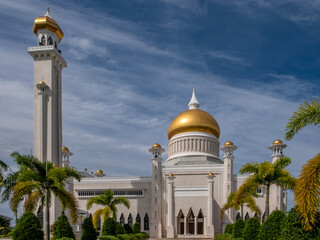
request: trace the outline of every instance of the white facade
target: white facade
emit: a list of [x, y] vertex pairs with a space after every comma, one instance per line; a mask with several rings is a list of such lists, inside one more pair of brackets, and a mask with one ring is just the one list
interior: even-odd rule
[[[220, 210], [227, 200], [229, 194], [239, 188], [247, 176], [243, 175], [235, 175], [233, 171], [234, 151], [238, 148], [231, 142], [227, 142], [221, 148], [219, 140], [220, 130], [218, 125], [211, 115], [199, 109], [199, 104], [193, 91], [188, 110], [183, 113], [188, 117], [179, 123], [172, 123], [169, 128], [168, 159], [162, 160], [161, 155], [165, 150], [159, 144], [155, 144], [148, 150], [151, 154], [150, 168], [152, 168], [152, 177], [134, 177], [116, 178], [104, 177], [102, 170], [89, 174], [86, 169], [80, 182], [69, 180], [66, 188], [75, 195], [79, 202], [79, 210], [85, 211], [88, 198], [102, 193], [108, 189], [112, 189], [115, 196], [126, 196], [130, 201], [131, 208], [127, 209], [123, 206], [118, 206], [118, 222], [133, 224], [140, 221], [141, 230], [149, 233], [152, 238], [174, 238], [190, 235], [194, 238], [209, 238], [222, 232], [226, 224], [234, 222], [238, 214], [234, 209], [227, 210], [221, 220], [220, 215]], [[61, 76], [62, 69], [66, 67], [66, 63], [56, 45], [62, 39], [51, 29], [45, 28], [37, 30], [39, 45], [28, 49], [34, 61], [34, 155], [42, 161], [50, 161], [60, 167], [70, 165], [69, 158], [72, 154], [66, 147], [62, 147]], [[271, 189], [270, 210], [279, 209], [286, 211], [286, 192], [280, 188], [276, 187]], [[270, 146], [273, 162], [282, 156], [282, 150], [287, 146], [279, 140]], [[265, 189], [262, 188], [256, 201], [263, 213], [265, 206]], [[59, 204], [54, 201], [51, 213], [51, 222], [55, 221], [61, 212]], [[255, 214], [245, 207], [244, 214], [251, 217]], [[100, 207], [95, 205], [87, 213], [94, 213]], [[53, 41], [51, 45], [47, 45], [50, 36]], [[224, 153], [221, 159], [220, 149]], [[188, 121], [193, 123], [185, 125]], [[76, 230], [80, 229], [75, 225]]]

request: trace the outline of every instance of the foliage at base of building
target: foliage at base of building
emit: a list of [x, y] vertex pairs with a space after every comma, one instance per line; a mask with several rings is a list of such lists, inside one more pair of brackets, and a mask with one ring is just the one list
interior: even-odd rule
[[12, 234], [12, 239], [15, 240], [43, 240], [44, 236], [41, 225], [39, 220], [34, 214], [30, 212], [25, 212], [22, 216], [18, 221], [17, 225], [14, 230]]

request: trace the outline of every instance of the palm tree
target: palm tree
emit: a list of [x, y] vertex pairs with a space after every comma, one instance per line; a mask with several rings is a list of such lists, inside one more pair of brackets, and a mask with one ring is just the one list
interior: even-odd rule
[[295, 111], [286, 126], [286, 133], [285, 131], [286, 140], [291, 140], [294, 135], [298, 133], [301, 129], [308, 125], [312, 125], [319, 126], [320, 128], [320, 97], [317, 99], [312, 100], [309, 102], [307, 101], [299, 106], [297, 111]]
[[[304, 226], [305, 230], [311, 230], [313, 225], [316, 223], [316, 216], [320, 202], [320, 156], [319, 154], [310, 160], [303, 166], [295, 187], [294, 192], [297, 210], [302, 218], [302, 222]], [[320, 127], [320, 98], [312, 100], [309, 102], [307, 101], [299, 106], [297, 111], [295, 111], [286, 126], [286, 140], [290, 141], [300, 130], [308, 125], [314, 125]]]
[[20, 167], [20, 168], [16, 177], [14, 186], [10, 188], [13, 190], [13, 195], [10, 201], [10, 207], [15, 212], [23, 197], [27, 197], [23, 207], [25, 211], [35, 211], [40, 202], [42, 209], [45, 209], [46, 213], [45, 225], [46, 239], [50, 240], [50, 212], [49, 210], [50, 206], [52, 193], [62, 204], [62, 205], [70, 209], [70, 214], [73, 223], [77, 220], [77, 202], [74, 196], [65, 190], [65, 182], [69, 177], [73, 177], [80, 181], [80, 174], [75, 169], [68, 167], [57, 168], [50, 162], [40, 162], [36, 157], [28, 155], [21, 155], [15, 151], [11, 155]]
[[117, 205], [122, 204], [129, 209], [130, 207], [130, 203], [128, 199], [124, 197], [113, 197], [113, 191], [109, 189], [110, 190], [106, 190], [104, 194], [102, 194], [90, 198], [87, 203], [87, 210], [91, 209], [92, 205], [95, 204], [105, 206], [103, 209], [98, 209], [93, 215], [93, 223], [96, 229], [97, 228], [98, 228], [99, 221], [102, 215], [103, 222], [106, 218], [108, 218], [112, 213], [112, 217], [116, 220], [117, 216]]
[[269, 204], [270, 186], [274, 184], [278, 186], [286, 188], [293, 189], [295, 182], [295, 178], [291, 176], [291, 174], [285, 169], [291, 162], [290, 158], [282, 157], [274, 163], [266, 162], [259, 163], [261, 164], [255, 163], [248, 163], [243, 166], [240, 170], [240, 174], [248, 173], [253, 174], [248, 176], [248, 177], [245, 181], [237, 191], [237, 193], [235, 197], [235, 201], [239, 201], [245, 196], [253, 192], [262, 185], [266, 187], [266, 199], [265, 210], [266, 218], [269, 214]]
[[240, 207], [241, 212], [241, 216], [242, 220], [244, 218], [243, 209], [244, 204], [247, 204], [251, 211], [256, 212], [260, 220], [261, 212], [260, 208], [256, 205], [255, 199], [256, 195], [257, 194], [243, 195], [243, 196], [239, 201], [235, 201], [235, 197], [237, 193], [238, 192], [233, 192], [229, 195], [227, 203], [223, 205], [223, 206], [220, 213], [220, 218], [223, 218], [223, 215], [226, 210], [230, 208], [234, 208], [238, 211]]

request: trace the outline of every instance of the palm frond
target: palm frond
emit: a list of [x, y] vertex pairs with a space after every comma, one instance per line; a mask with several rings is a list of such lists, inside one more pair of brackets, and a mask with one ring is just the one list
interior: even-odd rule
[[241, 202], [241, 199], [246, 198], [244, 197], [252, 194], [252, 193], [256, 191], [256, 190], [260, 185], [255, 175], [250, 175], [246, 180], [240, 187], [236, 192], [236, 194], [234, 200], [236, 202]]
[[244, 200], [245, 204], [246, 202], [251, 211], [257, 213], [257, 214], [260, 220], [261, 215], [261, 211], [257, 204], [256, 203], [255, 199], [253, 198], [255, 197], [250, 196], [246, 196]]
[[55, 196], [59, 199], [61, 203], [64, 208], [68, 208], [70, 210], [70, 214], [72, 222], [73, 223], [75, 223], [76, 222], [78, 217], [77, 213], [78, 203], [76, 199], [73, 195], [68, 192], [63, 188], [56, 186], [52, 186], [51, 189]]
[[286, 133], [285, 131], [286, 140], [291, 140], [295, 134], [296, 134], [303, 128], [308, 125], [313, 125], [320, 126], [320, 97], [317, 99], [312, 100], [309, 102], [307, 101], [299, 106], [297, 111], [294, 112], [286, 126]]
[[98, 209], [98, 210], [94, 212], [92, 220], [93, 224], [96, 229], [98, 228], [99, 222], [101, 218], [102, 209]]
[[15, 185], [16, 184], [19, 173], [20, 172], [15, 172], [13, 173], [9, 173], [5, 179], [3, 181], [3, 186], [2, 184], [3, 190], [1, 196], [1, 203], [3, 203], [9, 200], [10, 196], [12, 195], [13, 189], [13, 188]]
[[258, 169], [258, 163], [248, 163], [243, 166], [242, 167], [239, 172], [242, 174], [247, 173], [257, 173]]
[[320, 203], [320, 153], [313, 158], [308, 161], [302, 168], [301, 173], [299, 177], [296, 181], [296, 184], [294, 192], [297, 210], [301, 216], [303, 225], [306, 230], [311, 230], [317, 221], [318, 207]]
[[34, 212], [38, 205], [41, 198], [43, 194], [38, 190], [35, 191], [28, 195], [27, 199], [24, 204], [24, 209], [25, 211], [29, 211]]
[[288, 157], [282, 157], [278, 159], [274, 164], [274, 168], [277, 169], [283, 169], [287, 167], [291, 162], [291, 159]]
[[117, 205], [119, 204], [123, 204], [128, 210], [130, 207], [130, 202], [127, 198], [123, 197], [116, 197], [115, 199], [114, 197], [113, 204]]
[[103, 221], [108, 218], [109, 218], [111, 214], [111, 210], [109, 206], [105, 206], [107, 207], [103, 208], [101, 213]]
[[96, 196], [92, 197], [88, 200], [88, 201], [86, 206], [87, 210], [91, 209], [92, 205], [94, 204], [101, 205], [105, 206], [106, 205], [105, 201], [101, 198], [101, 195]]

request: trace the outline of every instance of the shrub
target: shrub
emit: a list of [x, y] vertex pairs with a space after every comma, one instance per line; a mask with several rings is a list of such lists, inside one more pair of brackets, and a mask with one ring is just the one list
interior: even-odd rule
[[75, 239], [75, 235], [74, 234], [67, 217], [65, 215], [61, 215], [63, 216], [58, 217], [57, 221], [54, 223], [53, 228], [53, 240], [58, 239], [65, 237], [72, 238], [70, 239]]
[[238, 219], [234, 224], [233, 229], [233, 234], [232, 232], [233, 238], [241, 238], [243, 234], [243, 230], [245, 225], [245, 223], [242, 219]]
[[260, 229], [259, 235], [259, 239], [262, 240], [276, 240], [280, 238], [281, 237], [281, 233], [284, 226], [286, 215], [285, 217], [285, 213], [279, 210], [274, 210], [267, 218], [265, 222], [262, 225]]
[[254, 240], [258, 239], [258, 236], [260, 227], [260, 223], [258, 219], [254, 217], [255, 218], [251, 218], [245, 222], [245, 226], [243, 232], [243, 236], [244, 240]]
[[116, 223], [114, 219], [112, 218], [108, 218], [104, 221], [102, 229], [102, 236], [110, 235], [115, 236], [116, 234]]
[[63, 238], [55, 239], [58, 240], [74, 240], [74, 238], [64, 237]]
[[91, 216], [88, 216], [84, 221], [82, 225], [82, 233], [81, 240], [97, 240], [97, 233], [93, 225], [93, 224]]
[[123, 225], [121, 223], [117, 222], [116, 223], [116, 236], [120, 234], [125, 234], [125, 230]]
[[223, 234], [215, 235], [214, 240], [233, 240], [233, 238], [231, 234], [225, 233]]
[[128, 224], [124, 224], [124, 228], [126, 233], [128, 234], [132, 233], [132, 229], [130, 225]]
[[135, 237], [140, 240], [148, 239], [149, 238], [148, 234], [144, 233], [138, 233], [134, 234]]
[[11, 228], [9, 226], [9, 222], [2, 217], [0, 215], [0, 235], [3, 236], [7, 235], [11, 230]]
[[227, 224], [225, 229], [224, 232], [226, 234], [231, 234], [232, 235], [234, 224]]
[[15, 240], [43, 240], [44, 236], [41, 225], [39, 220], [34, 214], [30, 212], [25, 212], [19, 220], [12, 234], [12, 239]]
[[101, 236], [100, 235], [99, 240], [118, 240], [120, 239], [114, 236], [108, 235], [106, 236]]
[[133, 234], [140, 233], [140, 224], [141, 223], [137, 222], [133, 224], [132, 230]]
[[319, 230], [320, 230], [319, 226], [314, 226], [314, 227], [313, 231], [309, 231], [307, 232], [303, 230], [303, 228], [300, 217], [298, 213], [295, 208], [292, 208], [289, 213], [286, 217], [283, 230], [282, 229], [281, 240], [289, 240], [293, 239], [297, 240], [312, 239], [319, 239], [320, 234]]

